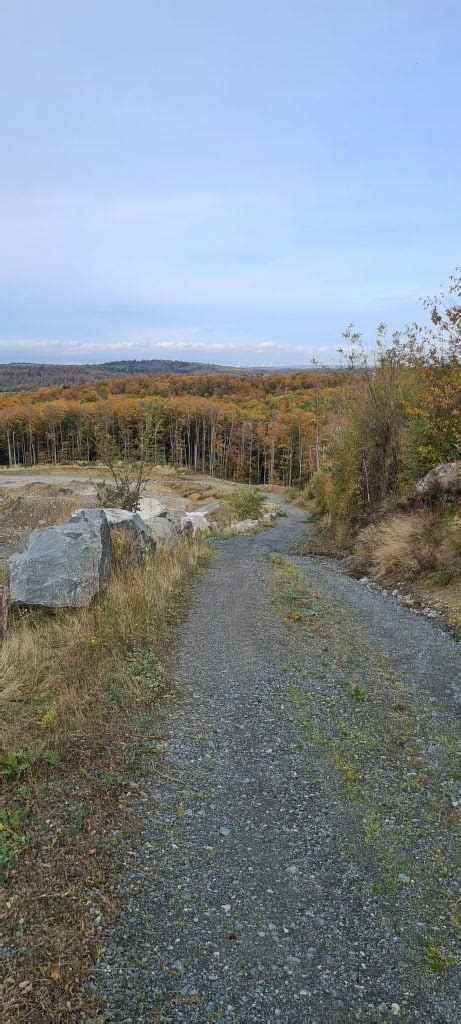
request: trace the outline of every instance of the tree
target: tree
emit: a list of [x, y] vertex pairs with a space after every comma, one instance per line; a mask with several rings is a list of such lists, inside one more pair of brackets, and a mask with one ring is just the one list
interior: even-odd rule
[[133, 443], [125, 449], [125, 453], [121, 459], [114, 437], [97, 429], [96, 435], [97, 453], [99, 459], [110, 472], [110, 483], [104, 481], [97, 486], [97, 493], [98, 499], [104, 507], [116, 507], [135, 512], [139, 507], [141, 498], [150, 478], [150, 465], [148, 461], [148, 443]]

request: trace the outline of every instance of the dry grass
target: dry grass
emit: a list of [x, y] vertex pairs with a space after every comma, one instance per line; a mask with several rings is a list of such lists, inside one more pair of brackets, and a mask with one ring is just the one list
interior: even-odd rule
[[396, 584], [409, 585], [417, 598], [441, 612], [456, 638], [461, 639], [461, 520], [458, 511], [451, 510], [448, 514], [437, 508], [413, 513], [389, 515], [379, 523], [369, 526], [359, 533], [356, 544], [356, 556], [354, 560], [354, 575], [360, 575], [365, 572], [375, 579], [391, 585]]
[[444, 576], [447, 583], [461, 574], [461, 540], [460, 521], [457, 516], [448, 518], [436, 512], [424, 512], [390, 515], [378, 523], [367, 527], [359, 533], [356, 545], [357, 555], [368, 565], [371, 577], [391, 582], [412, 581], [423, 575], [432, 573], [439, 576], [442, 583]]
[[149, 761], [158, 759], [155, 748], [156, 713], [152, 703], [169, 688], [166, 663], [181, 612], [184, 586], [195, 570], [210, 554], [200, 540], [173, 551], [162, 549], [142, 568], [129, 567], [123, 551], [104, 600], [87, 611], [50, 616], [34, 613], [16, 615], [0, 655], [4, 799], [0, 820], [0, 853], [5, 871], [5, 909], [2, 922], [6, 936], [7, 968], [0, 994], [5, 1024], [27, 1021], [36, 1024], [76, 1024], [96, 1015], [84, 989], [99, 942], [95, 907], [106, 923], [116, 906], [115, 840], [114, 827], [124, 836], [137, 826], [130, 810], [130, 786]]
[[28, 746], [37, 755], [47, 743], [48, 728], [43, 726], [43, 716], [50, 715], [54, 739], [64, 744], [67, 735], [88, 728], [88, 721], [95, 723], [104, 701], [103, 683], [108, 673], [116, 671], [125, 660], [133, 644], [138, 643], [152, 651], [159, 646], [158, 626], [167, 612], [169, 602], [183, 577], [197, 561], [201, 553], [198, 544], [190, 544], [173, 551], [161, 550], [142, 567], [122, 565], [112, 576], [107, 595], [100, 603], [80, 612], [49, 615], [39, 612], [18, 612], [0, 652], [0, 702], [3, 709], [0, 742], [4, 749]]

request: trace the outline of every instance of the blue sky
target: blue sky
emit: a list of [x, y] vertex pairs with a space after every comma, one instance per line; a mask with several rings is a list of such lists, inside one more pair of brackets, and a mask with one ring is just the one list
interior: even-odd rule
[[245, 364], [308, 365], [312, 358], [332, 363], [344, 328], [351, 320], [371, 339], [380, 320], [395, 328], [420, 315], [419, 297], [436, 292], [459, 262], [459, 44], [461, 21], [459, 5], [451, 0], [375, 0], [328, 3], [292, 0], [68, 0], [2, 0], [0, 7], [0, 360], [96, 362], [114, 358], [181, 358]]

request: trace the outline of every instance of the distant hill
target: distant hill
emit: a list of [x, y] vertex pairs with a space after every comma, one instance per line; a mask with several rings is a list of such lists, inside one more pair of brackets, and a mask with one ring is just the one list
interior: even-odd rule
[[139, 375], [239, 372], [231, 368], [211, 364], [174, 360], [151, 359], [153, 360], [128, 360], [112, 361], [93, 365], [29, 363], [8, 363], [0, 365], [0, 392], [14, 392], [55, 385], [68, 385], [101, 380], [113, 377]]

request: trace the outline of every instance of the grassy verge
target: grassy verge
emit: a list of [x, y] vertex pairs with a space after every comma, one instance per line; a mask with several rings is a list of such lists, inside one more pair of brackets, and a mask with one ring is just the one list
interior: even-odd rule
[[166, 664], [181, 611], [185, 585], [210, 555], [206, 546], [199, 542], [183, 545], [175, 551], [161, 550], [141, 569], [131, 569], [121, 557], [104, 600], [87, 611], [50, 617], [39, 614], [18, 614], [0, 652], [3, 794], [0, 824], [0, 851], [5, 897], [3, 920], [6, 936], [3, 965], [5, 969], [0, 996], [7, 1024], [25, 1021], [43, 1024], [86, 1020], [90, 1011], [82, 990], [98, 948], [100, 928], [113, 912], [117, 898], [114, 866], [118, 844], [131, 829], [130, 795], [139, 777], [156, 755], [152, 726], [155, 719], [155, 700], [169, 692]]
[[[457, 767], [456, 735], [447, 715], [411, 690], [411, 677], [403, 677], [385, 650], [369, 635], [365, 626], [293, 564], [280, 557], [269, 558], [273, 602], [288, 627], [285, 671], [294, 676], [290, 691], [293, 718], [300, 732], [296, 749], [318, 759], [326, 768], [333, 785], [339, 785], [357, 828], [357, 842], [351, 841], [350, 860], [366, 857], [374, 891], [389, 914], [397, 909], [417, 934], [407, 960], [420, 969], [439, 972], [455, 965], [457, 922], [456, 902], [458, 807], [455, 790]], [[299, 672], [300, 656], [308, 671]]]
[[297, 545], [296, 553], [300, 555], [316, 555], [340, 558], [347, 556], [346, 570], [356, 577], [367, 576], [378, 585], [393, 588], [404, 596], [409, 590], [418, 602], [438, 611], [457, 640], [461, 639], [461, 508], [459, 500], [448, 499], [431, 507], [389, 512], [354, 535], [338, 537], [332, 528], [318, 520], [312, 505], [309, 511], [318, 524], [315, 535]]

